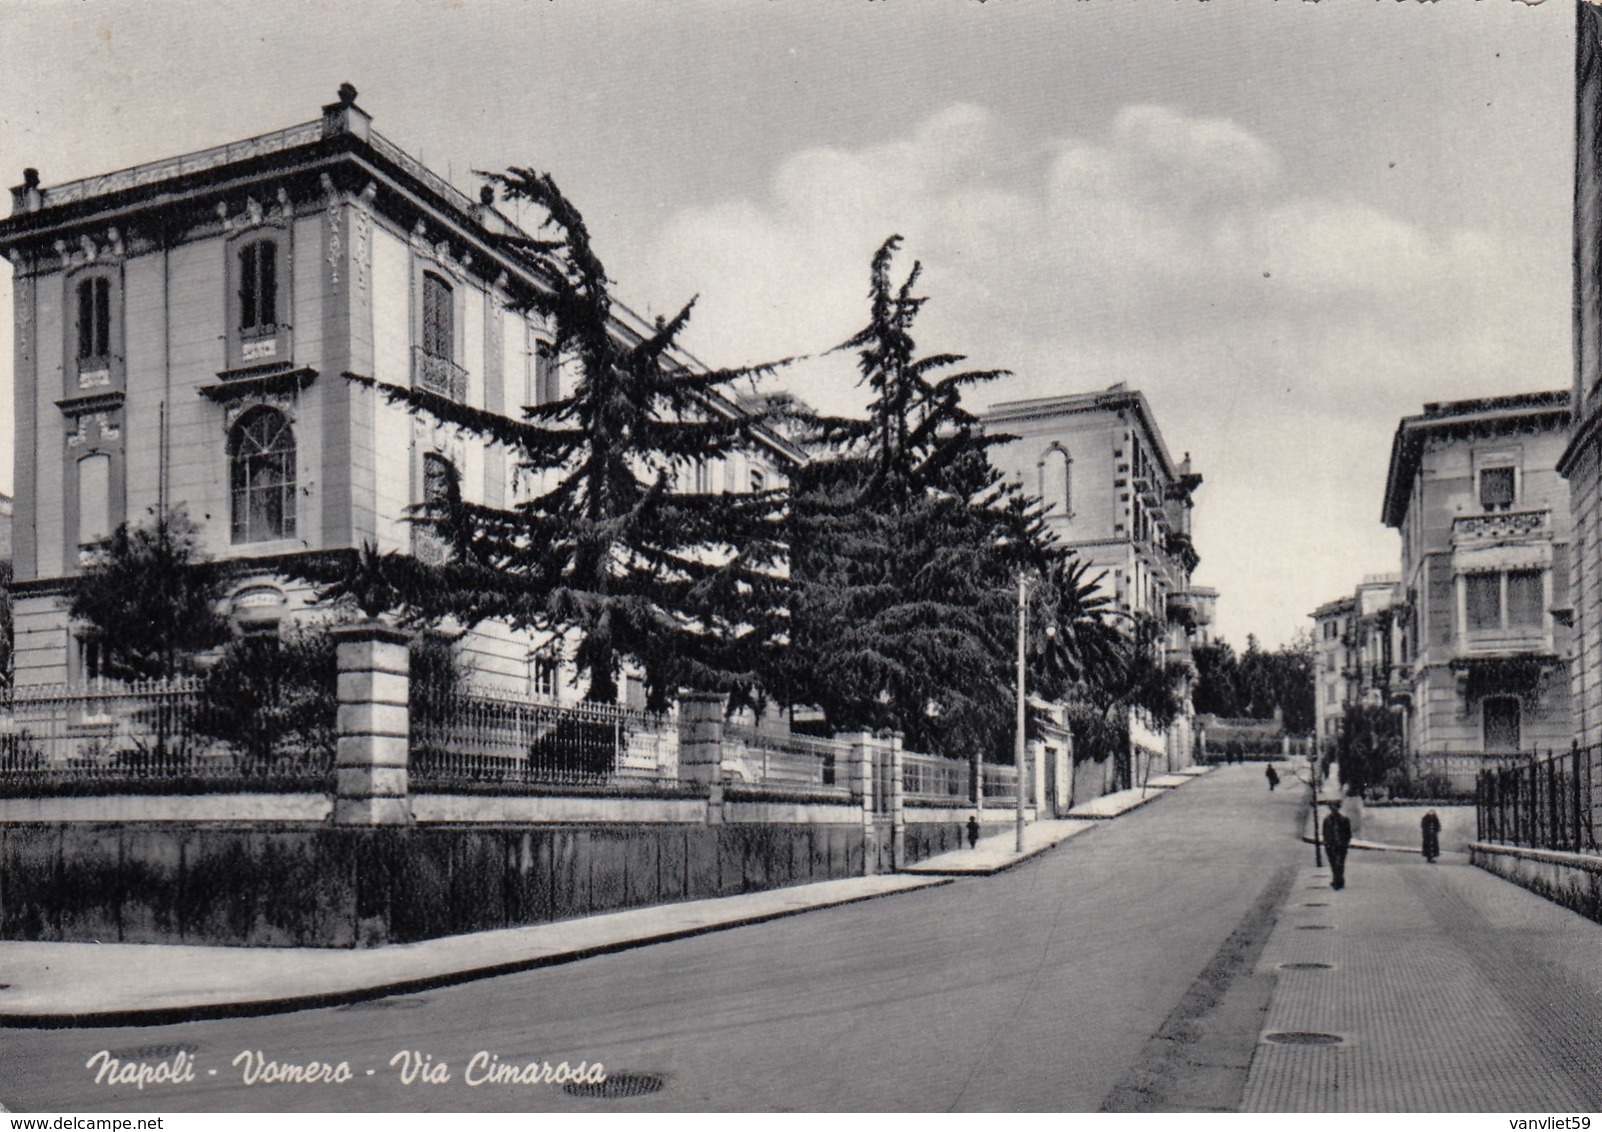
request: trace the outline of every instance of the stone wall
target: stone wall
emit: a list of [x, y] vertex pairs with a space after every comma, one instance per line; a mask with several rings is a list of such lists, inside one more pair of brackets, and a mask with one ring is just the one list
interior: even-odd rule
[[1602, 856], [1479, 843], [1474, 843], [1470, 848], [1472, 862], [1479, 867], [1602, 924]]
[[680, 900], [714, 897], [858, 875], [868, 867], [862, 825], [450, 825], [362, 828], [260, 822], [248, 824], [131, 823], [13, 824], [0, 829], [0, 936], [10, 939], [185, 943], [215, 945], [350, 947], [383, 945], [551, 921]]

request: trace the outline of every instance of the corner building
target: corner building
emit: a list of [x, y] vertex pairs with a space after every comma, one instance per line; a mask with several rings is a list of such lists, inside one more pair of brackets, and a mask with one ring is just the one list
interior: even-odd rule
[[1568, 393], [1560, 391], [1428, 404], [1421, 415], [1403, 418], [1393, 438], [1382, 520], [1401, 534], [1403, 604], [1398, 611], [1401, 700], [1407, 705], [1409, 748], [1416, 761], [1430, 755], [1502, 753], [1567, 746], [1572, 727], [1569, 676], [1573, 644], [1570, 623], [1571, 528], [1568, 489], [1556, 472], [1570, 419]]
[[[94, 675], [95, 661], [76, 641], [60, 596], [95, 545], [124, 520], [141, 520], [152, 507], [182, 505], [201, 526], [205, 555], [232, 565], [231, 611], [240, 629], [269, 630], [307, 615], [312, 597], [276, 569], [297, 555], [377, 544], [378, 549], [436, 556], [442, 549], [405, 516], [456, 473], [465, 500], [502, 508], [533, 495], [541, 483], [504, 447], [437, 426], [341, 376], [350, 373], [425, 389], [508, 417], [571, 392], [572, 377], [551, 350], [549, 326], [515, 308], [544, 282], [501, 248], [522, 234], [484, 193], [475, 201], [379, 134], [347, 84], [317, 120], [215, 148], [48, 188], [28, 169], [0, 235], [14, 274], [16, 677], [19, 686], [81, 681]], [[463, 656], [480, 685], [548, 695], [574, 695], [560, 657], [533, 636], [488, 623], [462, 638]], [[779, 486], [796, 449], [766, 434], [750, 455], [702, 463], [685, 479], [701, 491], [741, 491]], [[615, 333], [638, 338], [652, 329], [620, 306]], [[706, 412], [736, 414], [733, 404], [708, 397]]]
[[[1203, 478], [1192, 471], [1188, 454], [1182, 462], [1173, 461], [1145, 395], [1119, 384], [1105, 391], [1000, 403], [982, 415], [984, 429], [1017, 438], [991, 450], [994, 466], [1044, 505], [1044, 523], [1060, 544], [1103, 575], [1103, 585], [1123, 614], [1148, 617], [1164, 628], [1169, 660], [1189, 661], [1192, 638], [1210, 623], [1217, 596], [1213, 590], [1194, 591], [1190, 579], [1200, 560], [1191, 535], [1195, 493]], [[1163, 734], [1134, 719], [1130, 728], [1137, 755], [1150, 766], [1177, 770], [1193, 762], [1193, 717], [1186, 692], [1187, 713]]]

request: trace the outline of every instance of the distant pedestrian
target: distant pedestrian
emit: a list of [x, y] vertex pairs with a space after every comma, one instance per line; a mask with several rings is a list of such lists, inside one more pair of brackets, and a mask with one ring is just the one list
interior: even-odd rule
[[1274, 791], [1279, 783], [1280, 778], [1275, 768], [1272, 764], [1268, 764], [1266, 768], [1265, 774], [1270, 791]]
[[970, 849], [975, 849], [980, 835], [980, 824], [976, 815], [969, 817], [967, 824], [967, 836]]
[[1430, 863], [1434, 863], [1439, 854], [1439, 837], [1442, 823], [1433, 809], [1425, 814], [1421, 821], [1422, 843], [1422, 850], [1425, 860]]
[[1351, 822], [1341, 811], [1341, 800], [1335, 799], [1329, 803], [1330, 811], [1323, 820], [1322, 833], [1331, 871], [1331, 888], [1340, 891], [1345, 885], [1345, 869], [1347, 854], [1352, 838]]

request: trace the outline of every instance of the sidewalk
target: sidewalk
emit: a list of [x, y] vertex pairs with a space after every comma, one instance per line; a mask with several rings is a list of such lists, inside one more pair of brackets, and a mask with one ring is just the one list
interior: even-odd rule
[[1016, 829], [983, 837], [975, 848], [949, 851], [904, 868], [902, 873], [918, 875], [990, 875], [1010, 868], [1093, 828], [1100, 822], [1114, 818], [1156, 800], [1167, 792], [1188, 782], [1208, 768], [1191, 768], [1186, 772], [1154, 778], [1145, 789], [1132, 789], [1109, 794], [1072, 808], [1065, 819], [1037, 821], [1026, 826], [1023, 853], [1017, 852]]
[[573, 961], [592, 956], [945, 883], [949, 878], [886, 875], [844, 879], [721, 898], [669, 904], [550, 923], [364, 950], [0, 941], [0, 1025], [51, 1028], [100, 1025], [159, 1024], [201, 1018], [263, 1014], [347, 1003]]
[[1602, 1000], [1602, 927], [1465, 863], [1462, 854], [1449, 854], [1434, 866], [1397, 853], [1354, 854], [1348, 861], [1348, 887], [1337, 893], [1328, 887], [1328, 869], [1301, 868], [1255, 970], [1276, 981], [1248, 1076], [1241, 1108], [1255, 1112], [1587, 1112], [1602, 1104], [1602, 1083], [1596, 1079], [1598, 1005]]

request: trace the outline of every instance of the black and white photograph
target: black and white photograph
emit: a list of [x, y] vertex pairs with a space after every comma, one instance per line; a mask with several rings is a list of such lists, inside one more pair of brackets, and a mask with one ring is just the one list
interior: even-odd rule
[[413, 1114], [1068, 1113], [1151, 1126], [1220, 1126], [1221, 1114], [1493, 1115], [1512, 1129], [1585, 1132], [1602, 1106], [1602, 4], [1557, 0], [0, 0], [0, 516], [0, 1115], [12, 1129], [138, 1132], [250, 1124], [249, 1114], [348, 1114], [360, 1129]]

